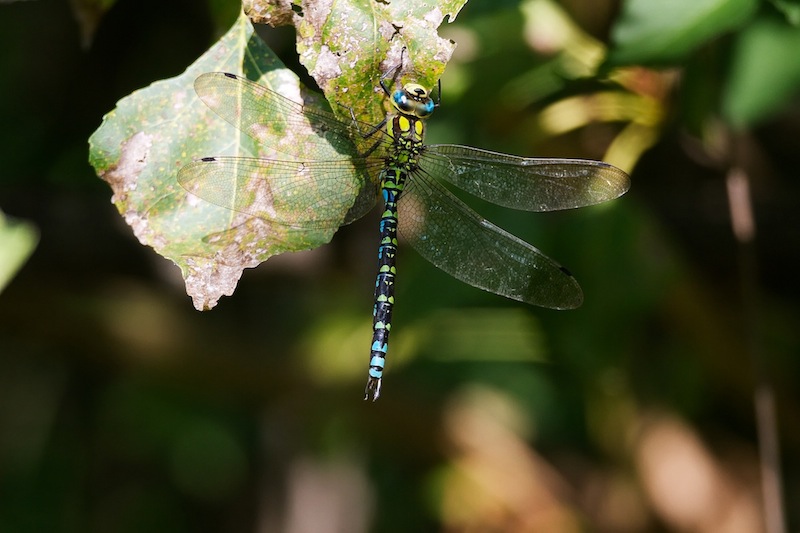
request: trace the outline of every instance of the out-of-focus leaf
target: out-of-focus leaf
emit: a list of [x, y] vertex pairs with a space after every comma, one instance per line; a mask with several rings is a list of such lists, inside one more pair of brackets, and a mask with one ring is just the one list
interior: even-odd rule
[[0, 291], [4, 288], [32, 253], [38, 241], [38, 232], [34, 226], [27, 222], [10, 220], [0, 211]]
[[610, 65], [637, 64], [666, 64], [678, 61], [699, 46], [720, 35], [737, 28], [750, 19], [758, 4], [757, 0], [627, 0], [612, 31], [613, 46], [607, 60]]
[[[112, 200], [140, 241], [180, 266], [188, 292], [198, 309], [213, 308], [220, 296], [232, 294], [244, 268], [254, 267], [277, 253], [313, 248], [329, 241], [335, 230], [299, 232], [272, 225], [262, 220], [213, 205], [188, 194], [176, 181], [177, 170], [198, 157], [226, 155], [268, 157], [276, 155], [215, 115], [199, 100], [194, 90], [194, 81], [200, 74], [211, 71], [227, 71], [241, 74], [299, 101], [322, 106], [313, 96], [302, 92], [296, 75], [283, 67], [254, 31], [248, 19], [243, 14], [229, 32], [182, 74], [174, 78], [157, 82], [122, 99], [90, 139], [90, 161], [100, 177], [110, 184], [114, 193]], [[280, 142], [299, 142], [294, 136], [309, 133], [286, 131]]]
[[455, 47], [454, 42], [438, 37], [437, 29], [446, 16], [453, 21], [466, 0], [408, 0], [398, 1], [360, 0], [338, 0], [334, 2], [270, 0], [244, 0], [244, 10], [254, 22], [263, 22], [274, 26], [292, 24], [297, 29], [297, 49], [300, 60], [331, 102], [335, 102], [333, 111], [346, 120], [351, 118], [351, 109], [357, 118], [367, 123], [379, 123], [385, 116], [384, 101], [378, 83], [381, 75], [403, 66], [398, 81], [418, 83], [430, 89], [437, 83]]
[[221, 32], [230, 26], [242, 12], [241, 2], [228, 0], [206, 0], [208, 11], [211, 19], [217, 32]]
[[728, 82], [723, 93], [722, 112], [729, 122], [735, 127], [746, 127], [762, 119], [784, 106], [790, 97], [797, 94], [800, 88], [800, 28], [789, 25], [778, 19], [764, 17], [756, 21], [742, 32], [735, 43]]
[[116, 0], [71, 0], [70, 3], [75, 17], [80, 27], [81, 39], [81, 43], [84, 48], [88, 48], [92, 41], [95, 32], [102, 18], [109, 9], [115, 4]]
[[780, 11], [784, 14], [788, 22], [795, 26], [800, 26], [800, 0], [771, 0], [771, 3]]

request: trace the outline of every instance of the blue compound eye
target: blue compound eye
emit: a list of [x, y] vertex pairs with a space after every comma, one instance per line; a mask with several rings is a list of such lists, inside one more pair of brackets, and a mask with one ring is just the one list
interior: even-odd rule
[[413, 114], [413, 107], [414, 102], [410, 101], [406, 92], [402, 90], [397, 90], [393, 95], [393, 101], [395, 105], [401, 112], [409, 114]]
[[410, 83], [404, 86], [402, 90], [398, 90], [393, 93], [392, 98], [393, 103], [398, 110], [403, 114], [412, 115], [418, 118], [426, 118], [434, 111], [435, 105], [428, 93], [421, 85]]
[[432, 114], [435, 108], [435, 105], [432, 98], [428, 98], [424, 101], [419, 103], [416, 114], [417, 118], [424, 118]]

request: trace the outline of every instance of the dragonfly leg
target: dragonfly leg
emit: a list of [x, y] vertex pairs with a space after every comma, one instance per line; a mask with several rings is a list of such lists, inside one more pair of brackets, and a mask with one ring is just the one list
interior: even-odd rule
[[[379, 124], [375, 126], [367, 132], [361, 133], [362, 139], [367, 139], [373, 136], [385, 126], [388, 120], [385, 117]], [[378, 138], [375, 143], [366, 150], [363, 154], [359, 154], [360, 156], [365, 158], [370, 156], [377, 148], [381, 146], [384, 142], [382, 138]], [[353, 116], [355, 121], [354, 114]], [[352, 108], [351, 111], [352, 114]]]
[[385, 80], [391, 76], [392, 80], [391, 86], [395, 86], [397, 81], [398, 76], [402, 68], [403, 58], [406, 52], [407, 48], [403, 47], [401, 51], [400, 64], [393, 69], [386, 72], [381, 76], [379, 82], [381, 87], [387, 96], [391, 97], [391, 93], [390, 89], [386, 86]]

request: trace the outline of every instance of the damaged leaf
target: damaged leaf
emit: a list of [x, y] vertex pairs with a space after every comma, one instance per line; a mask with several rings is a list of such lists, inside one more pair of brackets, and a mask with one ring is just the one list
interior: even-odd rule
[[[224, 155], [275, 157], [276, 153], [243, 134], [209, 110], [198, 98], [194, 89], [195, 79], [202, 73], [213, 71], [238, 72], [257, 82], [300, 100], [322, 105], [317, 99], [301, 90], [297, 77], [283, 66], [255, 33], [248, 19], [242, 16], [226, 35], [178, 77], [157, 82], [122, 99], [90, 139], [90, 161], [98, 173], [113, 188], [112, 200], [139, 240], [179, 266], [196, 309], [213, 308], [220, 296], [232, 294], [244, 268], [253, 268], [274, 254], [313, 248], [329, 241], [335, 231], [288, 232], [286, 228], [273, 226], [260, 219], [213, 205], [189, 194], [176, 181], [177, 171], [199, 157]], [[284, 132], [284, 142], [293, 142], [294, 131]]]
[[437, 30], [444, 20], [453, 21], [467, 0], [424, 1], [420, 0], [389, 1], [384, 0], [244, 0], [244, 10], [254, 22], [276, 26], [290, 24], [295, 26], [297, 34], [297, 49], [301, 62], [323, 91], [328, 101], [335, 103], [332, 110], [343, 119], [350, 119], [350, 108], [359, 120], [368, 123], [378, 123], [385, 117], [384, 98], [378, 83], [381, 75], [396, 69], [402, 65], [398, 81], [419, 83], [429, 89], [435, 87], [455, 47], [455, 43], [439, 37]]
[[[302, 146], [310, 128], [271, 128], [281, 117], [264, 116], [264, 133], [250, 137], [212, 112], [196, 95], [194, 84], [199, 75], [209, 72], [235, 73], [307, 106], [328, 108], [319, 96], [304, 90], [295, 74], [285, 68], [257, 35], [244, 14], [224, 36], [180, 76], [155, 83], [120, 100], [90, 139], [90, 163], [113, 190], [112, 200], [139, 240], [178, 265], [196, 309], [211, 309], [223, 295], [232, 295], [244, 268], [253, 268], [275, 254], [314, 248], [330, 241], [337, 228], [296, 229], [276, 224], [260, 217], [212, 204], [188, 193], [176, 180], [178, 170], [202, 157], [230, 156], [287, 159], [285, 146]], [[350, 0], [341, 2], [246, 2], [246, 12], [274, 24], [294, 23], [297, 28], [299, 53], [302, 61], [332, 103], [332, 111], [347, 121], [354, 116], [368, 124], [379, 124], [385, 116], [385, 97], [379, 87], [380, 76], [398, 69], [398, 82], [414, 81], [433, 88], [454, 48], [454, 43], [439, 38], [435, 30], [446, 16], [454, 17], [464, 1], [438, 4], [414, 1], [385, 3], [373, 0]], [[313, 158], [325, 158], [325, 152], [316, 151]], [[331, 147], [333, 158], [342, 157]]]

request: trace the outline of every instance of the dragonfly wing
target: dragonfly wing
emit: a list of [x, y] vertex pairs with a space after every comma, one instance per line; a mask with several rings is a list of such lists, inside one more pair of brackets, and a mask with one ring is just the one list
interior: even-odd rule
[[516, 300], [552, 309], [569, 309], [581, 306], [583, 295], [578, 283], [568, 271], [534, 247], [483, 218], [454, 196], [442, 185], [418, 172], [407, 183], [399, 201], [398, 223], [401, 235], [428, 261], [457, 279], [473, 286]]
[[627, 191], [630, 185], [630, 178], [625, 172], [605, 162], [577, 159], [539, 158], [526, 158], [464, 146], [444, 144], [426, 146], [419, 163], [427, 172], [487, 201], [507, 207], [529, 211], [553, 211], [593, 205], [619, 197]]
[[299, 229], [325, 228], [336, 227], [353, 221], [367, 213], [375, 204], [377, 190], [372, 177], [377, 171], [370, 168], [369, 162], [364, 159], [304, 162], [232, 157], [207, 157], [180, 168], [177, 180], [183, 188], [202, 199], [219, 206], [283, 225]]
[[344, 156], [354, 155], [358, 152], [351, 139], [360, 139], [360, 128], [365, 128], [361, 123], [341, 121], [328, 111], [318, 108], [319, 103], [306, 106], [245, 78], [229, 73], [213, 72], [200, 75], [195, 81], [195, 91], [203, 102], [219, 116], [264, 146], [268, 146], [282, 153], [303, 159], [333, 159], [338, 154]]

